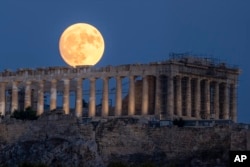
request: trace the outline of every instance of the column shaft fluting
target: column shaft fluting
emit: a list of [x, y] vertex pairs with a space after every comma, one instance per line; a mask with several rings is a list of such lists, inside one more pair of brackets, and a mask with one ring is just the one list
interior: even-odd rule
[[121, 78], [122, 77], [118, 76], [116, 78], [116, 100], [115, 111], [115, 115], [117, 116], [121, 116], [122, 112], [122, 85]]
[[102, 116], [106, 117], [107, 116], [108, 116], [109, 105], [108, 101], [109, 99], [108, 100], [109, 96], [108, 95], [109, 91], [108, 93], [109, 85], [108, 86], [109, 79], [107, 78], [103, 78], [103, 87], [102, 102]]
[[95, 97], [95, 85], [96, 87], [95, 82], [95, 78], [90, 78], [90, 90], [89, 105], [89, 117], [94, 117], [95, 115], [95, 108], [96, 110], [95, 102], [96, 98]]
[[130, 76], [129, 79], [129, 94], [128, 109], [128, 115], [134, 115], [135, 113], [135, 78], [134, 76]]
[[69, 101], [70, 87], [70, 80], [68, 79], [64, 79], [64, 84], [63, 99], [63, 109], [65, 114], [69, 114]]
[[39, 84], [38, 87], [39, 85], [38, 92], [38, 96], [37, 111], [37, 115], [41, 115], [44, 111], [44, 81], [41, 81], [37, 84]]
[[200, 107], [201, 98], [200, 100], [201, 96], [200, 85], [200, 79], [198, 78], [197, 77], [196, 82], [195, 87], [196, 85], [195, 92], [195, 98], [194, 96], [195, 100], [194, 99], [195, 103], [195, 117], [198, 119], [200, 119], [200, 110], [201, 112]]
[[205, 86], [204, 84], [205, 94], [205, 118], [208, 119], [210, 118], [210, 84], [208, 80], [205, 80]]
[[219, 83], [217, 82], [215, 83], [214, 98], [214, 109], [215, 119], [219, 119], [220, 115], [219, 106]]
[[228, 85], [229, 84], [225, 83], [224, 88], [224, 93], [223, 97], [224, 95], [223, 99], [224, 97], [223, 102], [224, 100], [223, 105], [223, 113], [224, 111], [223, 115], [223, 119], [229, 119], [229, 92]]
[[160, 83], [161, 85], [160, 80], [160, 76], [156, 76], [155, 79], [155, 116], [159, 118], [161, 113], [161, 101], [160, 90], [161, 92], [160, 87], [161, 87]]
[[146, 76], [143, 77], [142, 93], [142, 115], [147, 115], [148, 113], [148, 102], [149, 98], [148, 91], [148, 77]]
[[231, 91], [232, 95], [232, 110], [231, 108], [232, 120], [235, 122], [237, 122], [237, 95], [236, 91], [237, 93], [236, 84], [232, 84], [231, 86], [233, 87], [231, 89], [232, 93]]
[[3, 115], [5, 115], [5, 83], [0, 83], [0, 116]]
[[82, 78], [78, 78], [77, 81], [76, 97], [76, 117], [82, 117], [82, 107], [83, 109], [82, 104], [83, 101], [82, 96]]
[[57, 107], [57, 80], [52, 79], [54, 80], [51, 81], [50, 96], [50, 110], [55, 110]]
[[29, 107], [31, 107], [31, 82], [29, 81], [26, 82], [25, 90], [25, 94], [24, 109], [25, 109]]
[[187, 117], [191, 117], [191, 79], [189, 78], [187, 78], [187, 82], [186, 85], [187, 83], [186, 87], [187, 85], [186, 90], [187, 88], [186, 97], [186, 109]]
[[174, 95], [173, 93], [174, 89], [173, 82], [173, 78], [171, 75], [169, 78], [168, 76], [168, 80], [167, 84], [168, 82], [167, 97], [167, 114], [170, 119], [174, 118], [173, 117], [173, 113], [174, 107], [173, 103], [174, 105]]
[[12, 104], [11, 107], [12, 105], [11, 110], [12, 114], [15, 110], [18, 110], [18, 91], [17, 82], [13, 81], [12, 84]]
[[182, 117], [182, 100], [181, 96], [182, 98], [181, 93], [181, 78], [182, 77], [178, 76], [176, 78], [176, 112], [178, 117]]

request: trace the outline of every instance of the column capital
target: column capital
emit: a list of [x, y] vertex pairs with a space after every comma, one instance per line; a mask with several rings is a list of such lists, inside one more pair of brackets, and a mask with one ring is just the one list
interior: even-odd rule
[[182, 77], [182, 75], [176, 75], [176, 77], [175, 75], [176, 79], [181, 79]]
[[12, 81], [12, 83], [11, 81], [12, 85], [17, 85], [21, 82], [19, 81]]
[[95, 77], [94, 77], [87, 78], [91, 81], [95, 81], [97, 79]]
[[126, 77], [125, 76], [117, 75], [113, 77], [117, 79], [118, 78], [122, 79]]
[[72, 79], [77, 81], [78, 80], [84, 80], [85, 78], [77, 76], [78, 77], [76, 77]]
[[50, 82], [53, 83], [57, 83], [57, 79], [51, 79]]
[[45, 82], [45, 80], [40, 80], [38, 81], [37, 82], [37, 83], [42, 84], [46, 83]]
[[109, 80], [111, 78], [108, 76], [104, 76], [106, 77], [101, 77], [102, 80]]
[[72, 79], [70, 78], [64, 78], [61, 80], [66, 81], [70, 81]]
[[2, 86], [4, 86], [8, 83], [6, 82], [0, 82], [1, 87]]
[[33, 82], [29, 80], [26, 80], [25, 83], [27, 85], [31, 84]]

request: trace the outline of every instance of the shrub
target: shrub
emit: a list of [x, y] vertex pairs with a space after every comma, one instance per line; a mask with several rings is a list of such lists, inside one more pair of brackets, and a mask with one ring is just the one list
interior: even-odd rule
[[19, 111], [17, 110], [14, 111], [11, 117], [14, 118], [24, 120], [35, 120], [39, 117], [36, 115], [36, 111], [32, 110], [31, 107], [27, 107], [24, 112], [24, 110]]
[[25, 162], [17, 166], [20, 167], [47, 167], [47, 165], [39, 163], [38, 164], [28, 163], [30, 162]]
[[177, 125], [179, 127], [183, 127], [184, 126], [184, 122], [182, 118], [178, 118], [180, 119], [174, 119], [173, 121], [173, 125]]
[[122, 163], [123, 162], [112, 162], [108, 164], [108, 167], [128, 167]]

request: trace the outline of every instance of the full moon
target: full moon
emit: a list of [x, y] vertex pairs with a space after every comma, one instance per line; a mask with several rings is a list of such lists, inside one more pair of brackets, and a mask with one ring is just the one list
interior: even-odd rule
[[73, 67], [84, 65], [95, 65], [101, 58], [103, 54], [105, 46], [103, 37], [102, 36], [100, 32], [93, 26], [89, 24], [83, 23], [78, 23], [70, 26], [63, 32], [60, 38], [59, 43], [59, 48], [61, 56], [65, 62], [69, 65]]

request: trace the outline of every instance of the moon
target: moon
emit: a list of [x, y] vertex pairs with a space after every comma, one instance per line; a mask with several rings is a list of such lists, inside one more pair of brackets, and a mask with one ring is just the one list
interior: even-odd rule
[[89, 24], [85, 23], [77, 23], [72, 25], [65, 29], [60, 38], [59, 43], [59, 49], [61, 56], [65, 62], [69, 65], [73, 67], [85, 65], [95, 65], [100, 60], [103, 55], [105, 46], [104, 40], [100, 32], [93, 26]]

